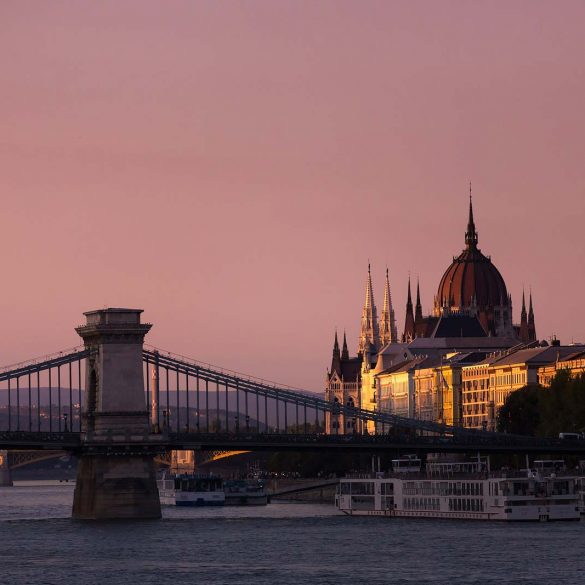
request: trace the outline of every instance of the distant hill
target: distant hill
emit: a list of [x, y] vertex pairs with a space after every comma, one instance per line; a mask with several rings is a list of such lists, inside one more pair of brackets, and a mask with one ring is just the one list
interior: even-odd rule
[[[199, 393], [199, 427], [201, 431], [205, 431], [209, 419], [209, 428], [215, 430], [217, 425], [215, 421], [220, 420], [220, 429], [226, 429], [226, 394], [224, 389], [219, 394], [219, 411], [218, 407], [218, 394], [214, 391], [209, 391], [209, 401], [207, 410], [204, 391]], [[43, 410], [47, 410], [52, 403], [53, 418], [58, 417], [59, 392], [57, 388], [42, 387], [38, 390], [34, 386], [31, 390], [31, 405], [36, 406], [40, 394], [40, 404]], [[235, 428], [237, 416], [237, 423], [242, 430], [246, 426], [244, 393], [240, 392], [239, 401], [240, 415], [237, 411], [237, 400], [235, 391], [229, 391], [227, 398], [228, 420], [230, 429]], [[171, 423], [174, 427], [176, 423], [177, 397], [177, 392], [173, 390], [168, 393], [164, 390], [160, 392], [160, 423], [162, 424], [163, 410], [170, 411]], [[259, 400], [259, 417], [256, 412], [256, 397], [248, 396], [248, 427], [256, 427], [258, 417], [264, 422], [265, 414], [263, 398]], [[190, 391], [189, 396], [190, 426], [194, 427], [197, 420], [197, 409], [196, 394]], [[70, 388], [60, 388], [61, 411], [68, 411], [70, 402]], [[180, 420], [181, 428], [186, 422], [186, 394], [180, 390], [179, 394], [180, 406]], [[21, 413], [28, 411], [28, 387], [20, 387], [20, 401]], [[268, 425], [275, 426], [277, 417], [274, 401], [268, 401]], [[296, 411], [293, 405], [289, 405], [287, 422], [289, 427], [296, 424]], [[5, 409], [8, 405], [8, 392], [5, 388], [0, 390], [0, 408]], [[75, 388], [71, 392], [74, 411], [79, 403], [80, 394], [79, 389]], [[11, 407], [16, 409], [16, 388], [11, 388]], [[284, 428], [284, 408], [281, 404], [279, 414], [280, 427]], [[307, 424], [314, 423], [314, 412], [307, 408]], [[299, 406], [299, 424], [303, 424], [303, 408]], [[85, 399], [85, 391], [81, 389], [81, 404]], [[209, 409], [209, 417], [205, 415]]]

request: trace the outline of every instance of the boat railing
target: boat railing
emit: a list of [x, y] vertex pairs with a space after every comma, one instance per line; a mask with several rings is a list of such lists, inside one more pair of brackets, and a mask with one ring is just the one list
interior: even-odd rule
[[560, 469], [555, 471], [547, 470], [544, 472], [541, 470], [531, 470], [524, 469], [520, 470], [497, 470], [489, 472], [489, 477], [492, 479], [534, 479], [538, 480], [553, 479], [574, 479], [583, 477], [584, 473], [578, 470]]

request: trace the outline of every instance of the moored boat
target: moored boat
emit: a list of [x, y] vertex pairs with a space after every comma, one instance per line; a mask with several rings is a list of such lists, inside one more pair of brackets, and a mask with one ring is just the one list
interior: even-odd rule
[[394, 461], [392, 472], [370, 474], [350, 477], [340, 480], [336, 496], [336, 506], [347, 515], [385, 516], [390, 517], [412, 517], [518, 521], [578, 520], [583, 502], [583, 488], [585, 484], [580, 474], [567, 470], [563, 461], [535, 461], [531, 469], [514, 471], [504, 470], [493, 472], [489, 470], [489, 460], [442, 462], [428, 462], [424, 471], [413, 469], [413, 465], [417, 460], [412, 457]]
[[227, 480], [224, 482], [225, 502], [226, 505], [248, 506], [261, 505], [266, 505], [268, 501], [266, 489], [262, 480]]
[[223, 480], [219, 477], [207, 475], [189, 474], [168, 475], [164, 474], [157, 482], [160, 500], [161, 505], [182, 506], [223, 506], [225, 503], [225, 494], [223, 486]]

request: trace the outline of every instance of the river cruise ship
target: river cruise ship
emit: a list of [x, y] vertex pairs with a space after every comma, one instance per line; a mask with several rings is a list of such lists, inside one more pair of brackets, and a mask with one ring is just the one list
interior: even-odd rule
[[191, 474], [185, 474], [169, 475], [165, 474], [157, 482], [160, 500], [161, 505], [182, 506], [223, 506], [226, 501], [222, 478], [214, 476]]
[[514, 471], [510, 470], [490, 471], [488, 458], [475, 461], [429, 462], [423, 472], [420, 461], [413, 456], [393, 461], [392, 472], [350, 477], [342, 479], [337, 489], [336, 502], [338, 509], [349, 515], [485, 520], [523, 521], [577, 520], [585, 513], [585, 482], [581, 473], [568, 472], [563, 461], [535, 461], [530, 469]]

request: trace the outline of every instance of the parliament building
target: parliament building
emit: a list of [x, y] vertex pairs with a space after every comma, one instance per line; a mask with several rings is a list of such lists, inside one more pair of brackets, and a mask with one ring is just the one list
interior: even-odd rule
[[[528, 300], [528, 310], [523, 293], [519, 324], [513, 324], [512, 300], [503, 277], [490, 258], [480, 251], [470, 195], [468, 220], [463, 251], [451, 261], [439, 282], [431, 314], [423, 315], [418, 283], [414, 305], [409, 277], [404, 328], [399, 336], [392, 300], [388, 269], [385, 278], [382, 312], [379, 317], [375, 303], [370, 265], [368, 269], [357, 354], [350, 357], [345, 333], [341, 349], [335, 333], [332, 361], [326, 377], [325, 396], [328, 401], [366, 409], [387, 411], [398, 415], [478, 428], [494, 428], [497, 410], [509, 392], [525, 383], [527, 368], [509, 373], [513, 382], [508, 383], [508, 374], [498, 376], [498, 382], [505, 380], [506, 387], [498, 389], [495, 375], [492, 382], [490, 364], [514, 353], [519, 349], [530, 350], [537, 355], [549, 345], [537, 342], [532, 293]], [[351, 419], [346, 421], [341, 413], [329, 415], [326, 420], [326, 433], [370, 432], [374, 429], [356, 428], [361, 422]], [[572, 355], [568, 347], [562, 357]], [[464, 379], [468, 369], [471, 373], [468, 380]]]

